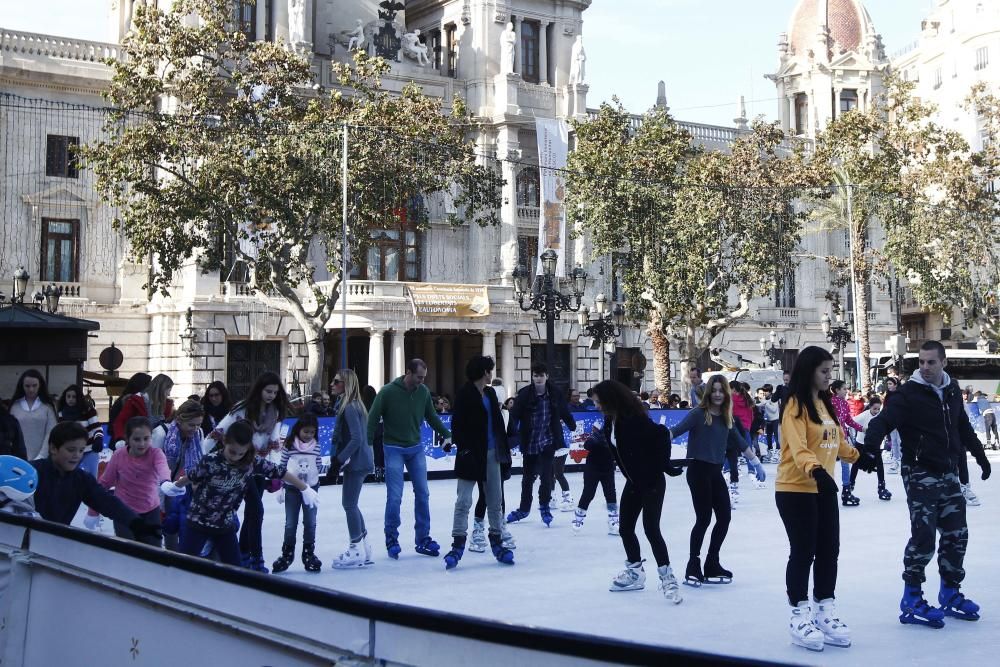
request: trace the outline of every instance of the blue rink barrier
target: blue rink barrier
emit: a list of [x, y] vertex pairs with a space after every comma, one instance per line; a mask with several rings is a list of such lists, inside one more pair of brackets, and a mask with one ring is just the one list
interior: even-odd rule
[[[556, 629], [534, 627], [371, 599], [234, 567], [43, 520], [0, 512], [0, 612], [5, 620], [0, 629], [0, 664], [14, 665], [170, 665], [180, 661], [224, 667], [255, 665], [422, 667], [496, 667], [519, 664], [552, 667], [599, 667], [603, 665], [763, 665], [776, 663], [640, 643]], [[60, 623], [56, 634], [50, 619], [64, 618], [73, 609], [89, 618], [100, 619], [100, 628], [85, 622]]]

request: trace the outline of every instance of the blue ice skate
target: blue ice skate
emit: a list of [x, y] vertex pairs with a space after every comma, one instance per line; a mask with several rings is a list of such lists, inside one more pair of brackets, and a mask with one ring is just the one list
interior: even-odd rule
[[418, 554], [435, 557], [439, 556], [440, 552], [440, 545], [430, 537], [428, 536], [421, 539], [420, 542], [416, 544], [415, 549]]
[[398, 560], [401, 550], [399, 543], [397, 538], [386, 536], [386, 546], [388, 555], [391, 559]]
[[904, 594], [900, 603], [901, 614], [898, 618], [902, 624], [908, 624], [923, 625], [937, 629], [944, 628], [944, 612], [940, 609], [933, 607], [924, 599], [922, 590], [918, 586], [905, 585]]
[[517, 509], [509, 513], [506, 519], [507, 523], [515, 523], [528, 517], [530, 512]]
[[971, 621], [979, 620], [979, 616], [980, 607], [962, 594], [958, 587], [948, 587], [942, 583], [938, 598], [941, 609], [944, 615], [954, 617], [962, 620]]

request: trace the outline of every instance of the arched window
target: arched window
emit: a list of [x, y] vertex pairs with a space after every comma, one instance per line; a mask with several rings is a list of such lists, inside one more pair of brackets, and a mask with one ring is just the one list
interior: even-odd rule
[[540, 206], [540, 196], [539, 192], [540, 184], [540, 177], [538, 169], [534, 167], [526, 167], [520, 171], [516, 179], [517, 206], [522, 207], [534, 207], [536, 208]]

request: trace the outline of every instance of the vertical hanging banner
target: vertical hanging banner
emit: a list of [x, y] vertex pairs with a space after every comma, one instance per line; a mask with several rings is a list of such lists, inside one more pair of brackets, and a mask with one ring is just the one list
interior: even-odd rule
[[[559, 255], [556, 270], [556, 276], [566, 276], [566, 219], [564, 203], [565, 193], [565, 180], [563, 172], [567, 164], [569, 126], [564, 120], [538, 118], [536, 122], [536, 128], [540, 181], [540, 204], [538, 252], [540, 257], [545, 250], [551, 249]], [[542, 274], [542, 264], [540, 259], [537, 263], [537, 273]]]

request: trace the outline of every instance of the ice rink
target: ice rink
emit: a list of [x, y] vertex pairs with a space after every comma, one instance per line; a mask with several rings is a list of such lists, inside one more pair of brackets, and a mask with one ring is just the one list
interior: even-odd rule
[[[645, 591], [609, 593], [608, 583], [623, 566], [624, 554], [619, 537], [608, 536], [603, 498], [599, 491], [582, 531], [574, 536], [570, 522], [573, 513], [557, 513], [549, 529], [538, 519], [537, 496], [531, 517], [510, 527], [517, 541], [515, 567], [499, 566], [490, 553], [466, 553], [457, 570], [445, 572], [443, 560], [415, 554], [412, 542], [413, 496], [407, 482], [403, 503], [400, 560], [387, 558], [381, 533], [386, 488], [378, 484], [365, 485], [360, 500], [374, 549], [375, 566], [339, 572], [328, 565], [348, 542], [339, 486], [322, 488], [316, 554], [325, 562], [322, 573], [306, 573], [298, 559], [282, 577], [381, 600], [450, 611], [525, 626], [559, 629], [771, 661], [823, 665], [971, 665], [990, 664], [1000, 652], [1000, 580], [995, 569], [1000, 546], [998, 477], [981, 483], [978, 466], [970, 460], [973, 486], [983, 505], [968, 508], [970, 538], [963, 591], [983, 608], [983, 618], [976, 623], [949, 619], [941, 630], [899, 624], [901, 555], [908, 535], [908, 519], [900, 475], [886, 475], [892, 501], [877, 500], [875, 475], [860, 474], [855, 492], [862, 500], [860, 507], [841, 508], [841, 548], [837, 601], [841, 618], [852, 628], [853, 647], [814, 653], [788, 644], [788, 608], [784, 592], [784, 567], [789, 547], [773, 501], [773, 465], [767, 465], [767, 490], [755, 490], [748, 480], [741, 477], [741, 495], [722, 554], [722, 564], [734, 572], [734, 583], [696, 588], [681, 586], [684, 602], [676, 606], [665, 601], [656, 589], [655, 563], [646, 562], [647, 584]], [[693, 514], [687, 484], [680, 478], [670, 478], [661, 525], [679, 578], [683, 575]], [[454, 480], [431, 481], [432, 536], [442, 545], [442, 556], [448, 550], [455, 492]], [[268, 566], [279, 555], [285, 512], [273, 494], [265, 494], [264, 545]], [[930, 564], [925, 592], [935, 604], [939, 581], [936, 564]], [[520, 476], [505, 483], [509, 508], [519, 496]], [[580, 494], [582, 474], [567, 474], [575, 499]], [[652, 557], [640, 532], [644, 558]], [[994, 467], [1000, 465], [1000, 455], [990, 455]], [[111, 532], [110, 521], [103, 522], [102, 531]]]

